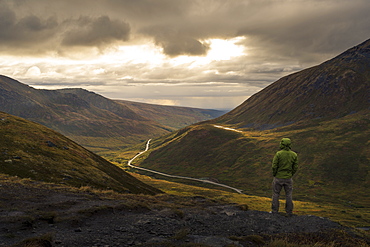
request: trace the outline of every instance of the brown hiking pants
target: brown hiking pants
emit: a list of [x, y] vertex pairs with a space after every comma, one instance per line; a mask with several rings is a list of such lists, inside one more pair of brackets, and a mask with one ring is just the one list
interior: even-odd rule
[[284, 188], [284, 189], [286, 196], [286, 201], [285, 210], [287, 214], [292, 214], [293, 210], [293, 202], [292, 198], [293, 186], [293, 182], [292, 178], [288, 179], [276, 178], [275, 176], [272, 183], [273, 196], [272, 197], [272, 213], [278, 213], [279, 209], [279, 199], [282, 188]]

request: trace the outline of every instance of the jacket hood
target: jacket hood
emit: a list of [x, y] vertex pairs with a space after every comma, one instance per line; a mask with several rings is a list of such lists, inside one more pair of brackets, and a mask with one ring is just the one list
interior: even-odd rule
[[282, 138], [281, 142], [280, 143], [280, 149], [290, 150], [291, 148], [291, 140], [288, 138]]

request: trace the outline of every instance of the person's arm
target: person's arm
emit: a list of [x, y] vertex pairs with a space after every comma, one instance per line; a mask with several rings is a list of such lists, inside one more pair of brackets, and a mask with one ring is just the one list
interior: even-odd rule
[[272, 166], [272, 173], [274, 177], [276, 176], [278, 169], [279, 161], [278, 154], [276, 153], [273, 159]]
[[292, 175], [293, 175], [297, 172], [298, 168], [298, 158], [296, 154], [295, 157], [295, 158], [293, 162], [292, 169]]

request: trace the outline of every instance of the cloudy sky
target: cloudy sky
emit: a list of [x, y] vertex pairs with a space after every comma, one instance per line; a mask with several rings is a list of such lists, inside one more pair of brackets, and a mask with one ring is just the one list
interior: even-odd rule
[[0, 0], [0, 73], [38, 88], [54, 89], [69, 87], [79, 87], [96, 92], [110, 98], [162, 104], [219, 109], [234, 108], [252, 95], [283, 76], [323, 62], [370, 38], [370, 0], [365, 0]]

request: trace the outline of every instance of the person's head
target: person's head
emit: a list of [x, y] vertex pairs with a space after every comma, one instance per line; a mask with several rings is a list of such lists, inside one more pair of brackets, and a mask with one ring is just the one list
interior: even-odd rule
[[282, 138], [281, 142], [280, 143], [280, 149], [290, 150], [291, 148], [291, 140], [288, 138]]

